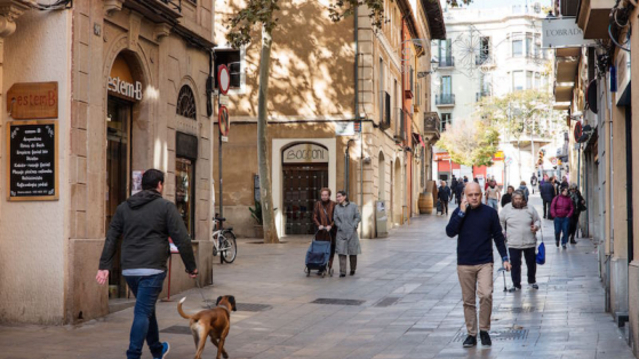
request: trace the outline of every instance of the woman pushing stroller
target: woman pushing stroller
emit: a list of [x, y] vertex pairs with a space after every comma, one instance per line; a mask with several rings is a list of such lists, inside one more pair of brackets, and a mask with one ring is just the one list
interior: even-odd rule
[[[313, 220], [318, 230], [315, 240], [322, 241], [331, 241], [330, 250], [330, 254], [328, 264], [328, 270], [332, 269], [332, 266], [335, 253], [335, 240], [337, 229], [334, 224], [334, 212], [336, 203], [330, 199], [331, 191], [329, 188], [322, 188], [320, 191], [320, 200], [315, 203], [313, 214]], [[322, 275], [324, 271], [320, 271], [317, 275]]]

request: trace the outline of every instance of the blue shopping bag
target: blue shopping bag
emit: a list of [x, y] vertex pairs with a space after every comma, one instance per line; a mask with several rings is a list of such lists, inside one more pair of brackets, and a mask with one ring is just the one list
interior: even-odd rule
[[542, 239], [542, 242], [539, 244], [538, 249], [536, 256], [536, 263], [540, 265], [546, 264], [545, 263], [545, 245]]

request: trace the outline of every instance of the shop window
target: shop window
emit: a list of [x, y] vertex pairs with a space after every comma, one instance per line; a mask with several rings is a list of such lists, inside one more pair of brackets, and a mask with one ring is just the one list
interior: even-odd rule
[[[238, 49], [215, 49], [215, 69], [222, 65], [226, 65], [229, 70], [231, 79], [230, 84], [230, 89], [240, 89], [245, 82], [243, 74], [242, 62], [243, 56], [242, 51]], [[215, 83], [215, 88], [217, 88], [217, 70], [214, 71]]]
[[194, 238], [195, 234], [195, 173], [198, 145], [197, 137], [179, 132], [176, 135], [176, 163], [175, 172], [176, 184], [175, 186], [176, 190], [175, 203], [179, 213], [183, 220], [189, 234]]
[[192, 91], [189, 86], [185, 85], [181, 89], [178, 95], [178, 99], [176, 109], [176, 113], [181, 116], [195, 120], [196, 120], [196, 108], [194, 96]]

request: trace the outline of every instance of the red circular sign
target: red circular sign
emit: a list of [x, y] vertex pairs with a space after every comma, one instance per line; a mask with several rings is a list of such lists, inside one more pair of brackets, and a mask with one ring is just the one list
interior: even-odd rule
[[226, 95], [230, 87], [230, 73], [226, 65], [220, 65], [218, 68], [218, 74], [217, 78], [218, 82], [218, 88], [222, 94]]
[[218, 119], [219, 129], [222, 136], [227, 136], [230, 128], [229, 122], [229, 118], [228, 109], [224, 106], [220, 106], [218, 114]]

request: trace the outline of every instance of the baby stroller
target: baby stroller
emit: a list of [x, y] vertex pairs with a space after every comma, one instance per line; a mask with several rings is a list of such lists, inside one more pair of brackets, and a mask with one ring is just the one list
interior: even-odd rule
[[328, 269], [328, 265], [331, 249], [331, 245], [332, 241], [319, 241], [315, 238], [319, 232], [318, 230], [315, 234], [306, 254], [305, 267], [305, 272], [309, 278], [312, 270], [318, 270], [322, 277], [326, 277], [327, 272], [332, 278], [333, 274], [333, 268]]
[[442, 200], [437, 200], [436, 205], [436, 213], [437, 215], [442, 214], [443, 216], [443, 205], [441, 201]]

